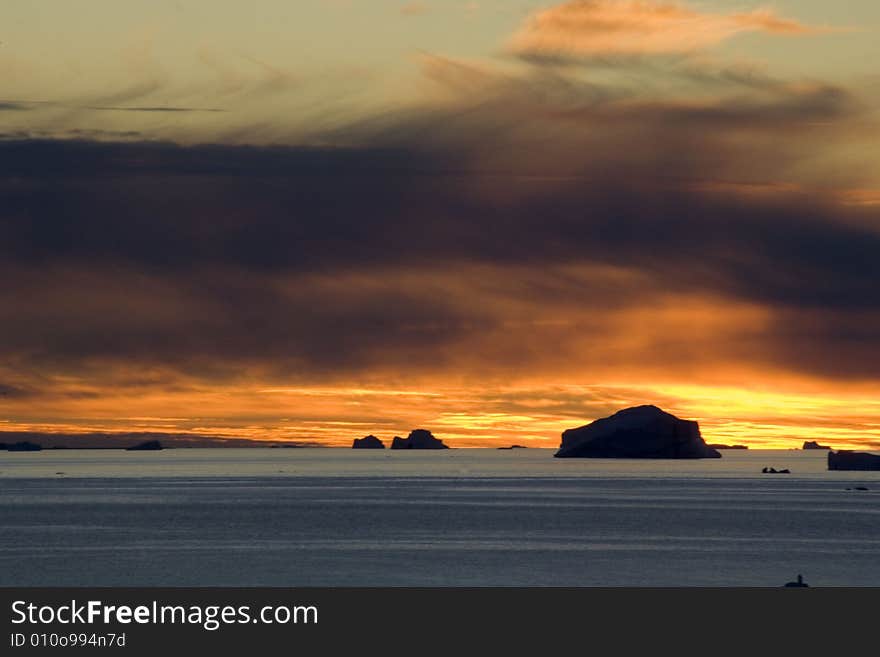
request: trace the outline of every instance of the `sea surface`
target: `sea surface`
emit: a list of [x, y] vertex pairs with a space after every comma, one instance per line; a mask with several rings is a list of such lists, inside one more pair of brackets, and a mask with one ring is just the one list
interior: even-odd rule
[[[0, 586], [778, 586], [802, 574], [811, 586], [880, 586], [880, 472], [827, 472], [825, 451], [727, 450], [722, 459], [692, 461], [553, 459], [551, 449], [414, 451], [284, 448], [280, 449], [173, 449], [155, 452], [49, 450], [33, 453], [0, 453]], [[764, 466], [791, 469], [791, 474], [761, 474]]]

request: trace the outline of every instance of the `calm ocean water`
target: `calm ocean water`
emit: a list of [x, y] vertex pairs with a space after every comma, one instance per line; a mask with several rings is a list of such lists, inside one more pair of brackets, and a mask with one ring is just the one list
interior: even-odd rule
[[[452, 450], [440, 452], [360, 451], [340, 449], [176, 449], [159, 452], [87, 451], [0, 452], [0, 586], [199, 586], [485, 586], [508, 585], [563, 586], [778, 586], [800, 574], [813, 586], [880, 586], [880, 472], [846, 473], [826, 471], [824, 451], [725, 451], [723, 459], [695, 461], [553, 460], [551, 450]], [[789, 475], [761, 475], [763, 466], [792, 469]]]

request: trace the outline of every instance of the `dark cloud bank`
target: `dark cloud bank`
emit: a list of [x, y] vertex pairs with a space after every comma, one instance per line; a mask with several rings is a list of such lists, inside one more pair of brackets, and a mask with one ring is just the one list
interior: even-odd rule
[[[795, 91], [781, 87], [689, 106], [657, 99], [617, 98], [559, 80], [550, 85], [500, 84], [468, 104], [376, 118], [321, 137], [334, 147], [269, 147], [45, 139], [0, 140], [0, 355], [12, 382], [0, 388], [6, 401], [22, 395], [33, 373], [76, 371], [96, 364], [161, 365], [195, 376], [232, 377], [244, 367], [256, 367], [265, 375], [307, 380], [355, 375], [377, 368], [427, 373], [453, 366], [478, 373], [538, 372], [547, 364], [564, 362], [569, 341], [596, 340], [595, 354], [579, 352], [586, 367], [603, 358], [609, 319], [667, 298], [691, 295], [718, 304], [749, 304], [766, 309], [768, 320], [757, 329], [725, 339], [722, 356], [808, 375], [849, 379], [880, 378], [880, 230], [869, 210], [843, 206], [803, 177], [804, 167], [822, 179], [822, 144], [850, 139], [858, 129], [858, 104], [842, 89], [821, 86]], [[688, 370], [707, 360], [705, 336], [693, 336], [683, 333], [645, 346], [641, 357]], [[836, 173], [825, 182], [860, 185], [858, 172]], [[491, 347], [480, 336], [500, 337]]]

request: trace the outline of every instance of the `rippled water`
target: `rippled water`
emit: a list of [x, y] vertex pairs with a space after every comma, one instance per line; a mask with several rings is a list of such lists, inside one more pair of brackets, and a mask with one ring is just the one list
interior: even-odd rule
[[[685, 461], [553, 460], [551, 450], [452, 450], [440, 452], [357, 451], [338, 449], [181, 449], [158, 452], [88, 451], [0, 452], [0, 585], [135, 585], [376, 586], [527, 585], [550, 586], [686, 585], [777, 586], [802, 573], [811, 585], [880, 585], [880, 472], [827, 472], [824, 452], [778, 451], [726, 451], [720, 460]], [[791, 475], [761, 475], [764, 465], [793, 470]]]

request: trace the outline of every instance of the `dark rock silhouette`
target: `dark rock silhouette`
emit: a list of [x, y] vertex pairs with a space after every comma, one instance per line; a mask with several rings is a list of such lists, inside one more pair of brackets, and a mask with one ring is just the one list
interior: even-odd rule
[[508, 450], [523, 449], [527, 449], [527, 447], [526, 446], [518, 445], [514, 444], [516, 445], [498, 447], [497, 449], [500, 450]]
[[41, 451], [42, 447], [38, 444], [25, 441], [14, 443], [6, 446], [6, 450], [12, 452], [26, 452]]
[[158, 440], [151, 440], [126, 448], [126, 451], [156, 451], [164, 449], [162, 445]]
[[647, 405], [622, 410], [609, 417], [597, 420], [587, 425], [563, 432], [561, 445], [554, 457], [616, 458], [692, 459], [703, 458], [721, 458], [721, 453], [705, 444], [701, 434], [697, 422], [680, 419], [652, 405]]
[[373, 435], [369, 435], [360, 439], [355, 439], [353, 442], [353, 449], [384, 449], [385, 445], [380, 439]]
[[410, 432], [409, 436], [405, 439], [395, 436], [392, 442], [391, 449], [449, 449], [441, 440], [434, 437], [430, 431], [422, 429], [416, 429]]
[[714, 443], [706, 445], [710, 448], [718, 450], [724, 450], [728, 449], [733, 450], [746, 450], [750, 448], [745, 445], [734, 445]]
[[828, 456], [828, 470], [846, 470], [867, 471], [880, 470], [880, 456], [863, 452], [858, 452], [847, 450], [838, 450], [837, 452], [829, 451]]
[[832, 449], [828, 446], [822, 445], [815, 441], [805, 441], [802, 448], [804, 450], [827, 450]]
[[803, 581], [803, 576], [799, 573], [796, 581], [786, 583], [783, 587], [790, 588], [805, 588], [810, 586]]
[[766, 467], [762, 469], [762, 473], [779, 474], [790, 474], [790, 469], [783, 469], [777, 470], [772, 467]]

